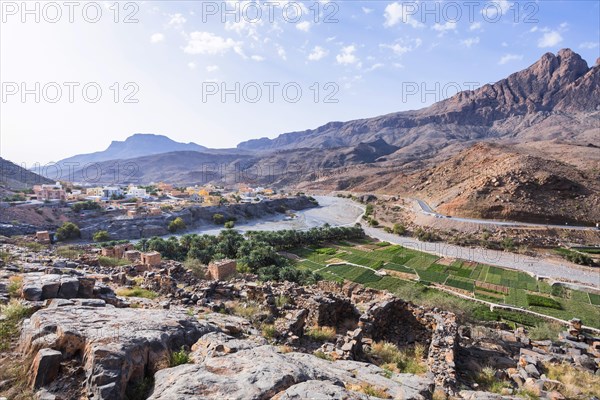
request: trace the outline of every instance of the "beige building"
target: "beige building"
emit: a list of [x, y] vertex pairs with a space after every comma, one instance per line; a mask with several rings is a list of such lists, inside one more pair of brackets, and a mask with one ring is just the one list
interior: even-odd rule
[[235, 260], [226, 260], [211, 262], [208, 266], [208, 272], [211, 279], [216, 280], [225, 280], [230, 277], [236, 274], [237, 270], [237, 264]]

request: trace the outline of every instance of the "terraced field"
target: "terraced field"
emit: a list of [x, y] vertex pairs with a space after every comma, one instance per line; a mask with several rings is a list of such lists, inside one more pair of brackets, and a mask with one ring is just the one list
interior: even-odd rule
[[[438, 284], [482, 300], [519, 307], [566, 320], [576, 317], [581, 319], [587, 325], [600, 328], [600, 294], [594, 294], [551, 285], [523, 272], [458, 260], [452, 262], [439, 260], [436, 256], [420, 252], [397, 245], [366, 243], [357, 244], [344, 242], [330, 244], [325, 248], [307, 248], [297, 249], [292, 252], [304, 259], [296, 263], [298, 267], [321, 273], [325, 279], [340, 281], [347, 280], [362, 284], [369, 287], [394, 292], [399, 288], [414, 285], [425, 285]], [[361, 265], [355, 266], [348, 264], [327, 266], [334, 261]], [[385, 276], [381, 276], [370, 269], [388, 271]]]

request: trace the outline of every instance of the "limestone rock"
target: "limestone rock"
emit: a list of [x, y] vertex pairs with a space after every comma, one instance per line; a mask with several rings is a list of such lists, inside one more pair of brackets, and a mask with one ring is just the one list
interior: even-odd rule
[[66, 359], [81, 355], [85, 361], [87, 394], [97, 399], [119, 399], [123, 397], [128, 384], [140, 380], [147, 375], [167, 366], [171, 351], [193, 344], [204, 334], [216, 329], [188, 317], [182, 311], [116, 308], [105, 304], [99, 300], [68, 300], [56, 299], [45, 309], [38, 311], [24, 322], [21, 338], [21, 351], [29, 355], [48, 348], [60, 350]]

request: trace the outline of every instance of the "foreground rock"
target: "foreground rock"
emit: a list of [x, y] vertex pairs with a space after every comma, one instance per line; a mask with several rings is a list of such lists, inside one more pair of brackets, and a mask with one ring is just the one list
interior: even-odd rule
[[[120, 399], [124, 397], [128, 384], [139, 381], [158, 370], [169, 366], [169, 358], [173, 350], [177, 350], [183, 346], [191, 346], [204, 334], [216, 328], [187, 317], [184, 313], [174, 310], [126, 309], [116, 308], [100, 300], [72, 300], [54, 299], [48, 308], [37, 312], [24, 323], [21, 339], [21, 350], [27, 356], [46, 355], [48, 348], [60, 352], [64, 363], [74, 360], [83, 363], [85, 371], [85, 395], [97, 399]], [[44, 371], [33, 371], [36, 377], [43, 373], [45, 378], [36, 382], [48, 383], [48, 374]]]
[[[155, 376], [155, 387], [150, 399], [156, 400], [177, 399], [268, 399], [272, 398], [289, 399], [332, 398], [369, 398], [359, 393], [366, 388], [378, 390], [394, 398], [409, 399], [430, 399], [435, 384], [432, 379], [405, 374], [387, 374], [383, 369], [370, 364], [353, 361], [340, 361], [332, 362], [318, 358], [310, 354], [294, 353], [281, 353], [274, 346], [264, 345], [225, 354], [213, 353], [215, 357], [208, 357], [200, 364], [184, 365], [159, 371]], [[252, 342], [248, 342], [244, 347], [252, 346]]]

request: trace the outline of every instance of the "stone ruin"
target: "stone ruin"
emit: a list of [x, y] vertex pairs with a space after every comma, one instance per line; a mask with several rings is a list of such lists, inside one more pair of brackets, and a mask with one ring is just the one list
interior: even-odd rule
[[236, 274], [237, 270], [237, 264], [235, 260], [223, 260], [219, 261], [211, 262], [208, 266], [208, 276], [207, 278], [219, 281], [221, 280], [225, 280]]

